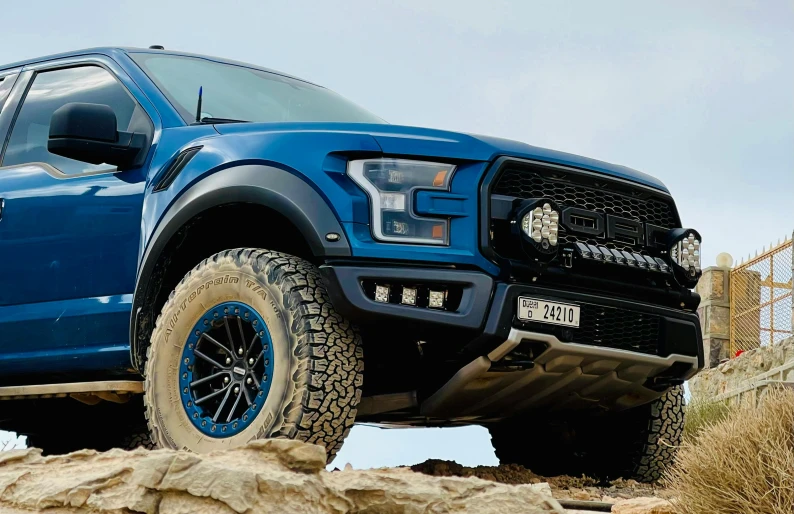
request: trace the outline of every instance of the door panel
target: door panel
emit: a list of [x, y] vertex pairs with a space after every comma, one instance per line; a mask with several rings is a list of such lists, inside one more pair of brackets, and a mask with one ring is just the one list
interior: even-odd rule
[[0, 287], [0, 306], [131, 293], [134, 289], [144, 183], [141, 171], [57, 178], [53, 169], [42, 163], [0, 168], [0, 189], [4, 203], [0, 227], [0, 284], [14, 284], [14, 287]]
[[118, 171], [107, 165], [96, 166], [49, 154], [46, 145], [51, 113], [68, 102], [85, 102], [110, 105], [116, 112], [119, 130], [148, 131], [150, 143], [154, 125], [128, 90], [105, 67], [93, 65], [37, 71], [10, 128], [0, 167], [0, 196], [3, 204], [0, 219], [0, 374], [63, 371], [122, 371], [129, 368], [128, 345], [128, 327], [132, 294], [134, 290], [141, 222], [141, 212], [146, 173], [144, 169]]

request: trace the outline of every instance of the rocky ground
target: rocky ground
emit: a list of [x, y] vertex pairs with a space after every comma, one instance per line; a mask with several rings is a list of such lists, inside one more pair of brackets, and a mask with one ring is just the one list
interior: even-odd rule
[[[594, 512], [580, 508], [595, 506], [580, 503], [585, 499], [607, 500], [611, 505], [599, 503], [600, 510], [629, 514], [665, 514], [671, 512], [661, 500], [616, 500], [620, 498], [661, 492], [629, 482], [618, 482], [599, 488], [592, 480], [567, 477], [545, 480], [518, 466], [465, 468], [454, 463], [429, 461], [413, 468], [325, 471], [325, 450], [318, 446], [287, 440], [261, 440], [242, 448], [204, 455], [167, 450], [112, 451], [101, 453], [85, 450], [62, 456], [43, 457], [38, 449], [0, 451], [0, 514], [17, 514], [45, 511], [50, 514], [84, 513], [101, 514], [305, 513], [354, 514], [441, 513], [516, 514]], [[648, 508], [648, 501], [661, 502], [662, 510]], [[635, 510], [631, 502], [643, 504], [642, 510]]]
[[593, 478], [564, 476], [556, 477], [542, 477], [521, 466], [512, 464], [493, 467], [489, 466], [465, 467], [452, 461], [429, 460], [423, 463], [412, 466], [413, 471], [435, 476], [454, 477], [476, 477], [482, 479], [511, 485], [548, 483], [555, 499], [562, 500], [597, 501], [613, 503], [626, 499], [645, 497], [655, 497], [667, 499], [672, 496], [670, 492], [657, 486], [639, 483], [633, 480], [619, 479], [607, 484], [601, 483]]

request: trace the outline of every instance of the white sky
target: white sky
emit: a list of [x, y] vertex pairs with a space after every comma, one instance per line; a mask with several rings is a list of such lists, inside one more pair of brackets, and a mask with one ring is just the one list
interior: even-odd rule
[[[717, 252], [728, 251], [737, 259], [792, 232], [794, 225], [794, 5], [791, 0], [633, 1], [415, 0], [235, 1], [52, 1], [4, 3], [0, 63], [78, 48], [105, 45], [146, 46], [160, 43], [168, 48], [217, 55], [267, 66], [325, 85], [395, 124], [418, 125], [499, 136], [630, 166], [663, 179], [675, 197], [685, 225], [699, 229], [704, 238], [704, 264], [713, 264]], [[496, 462], [483, 429], [385, 431], [361, 426], [355, 429], [335, 465], [350, 461], [356, 466], [414, 463], [428, 457], [454, 458], [469, 464]]]

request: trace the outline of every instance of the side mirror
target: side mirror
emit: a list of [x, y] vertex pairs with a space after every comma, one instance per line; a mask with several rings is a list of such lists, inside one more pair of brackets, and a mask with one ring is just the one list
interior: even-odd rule
[[92, 164], [105, 164], [114, 165], [120, 169], [134, 165], [146, 142], [146, 135], [135, 133], [117, 131], [117, 122], [115, 114], [111, 107], [105, 105], [86, 103], [69, 103], [56, 110], [51, 117], [48, 145], [49, 153]]

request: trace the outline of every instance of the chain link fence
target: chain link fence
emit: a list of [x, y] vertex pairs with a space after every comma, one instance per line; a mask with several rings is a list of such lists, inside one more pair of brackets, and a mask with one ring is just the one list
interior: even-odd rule
[[741, 264], [730, 271], [730, 331], [731, 355], [740, 350], [747, 350], [776, 343], [791, 336], [793, 327], [792, 322], [792, 269], [794, 265], [792, 254], [792, 241], [788, 240]]

